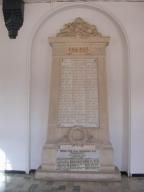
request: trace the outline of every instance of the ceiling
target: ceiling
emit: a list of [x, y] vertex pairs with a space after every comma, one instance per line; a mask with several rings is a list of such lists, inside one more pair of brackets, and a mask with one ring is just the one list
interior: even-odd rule
[[[29, 3], [35, 3], [50, 2], [75, 2], [80, 0], [25, 0], [24, 0], [24, 2]], [[82, 1], [106, 1], [104, 2], [108, 1], [121, 2], [126, 1], [130, 2], [128, 1], [133, 2], [139, 2], [144, 1], [144, 0], [81, 0]]]
[[[29, 3], [35, 3], [50, 2], [75, 2], [79, 0], [24, 0], [24, 2]], [[106, 1], [104, 2], [108, 1], [121, 2], [125, 1], [136, 2], [144, 1], [144, 0], [81, 0], [84, 1]]]
[[[58, 2], [77, 2], [81, 0], [79, 0], [22, 0], [26, 3], [43, 3]], [[106, 1], [110, 2], [108, 1], [115, 2], [144, 2], [144, 0], [82, 0], [81, 1], [81, 2], [84, 1], [84, 2], [91, 1], [101, 1], [108, 2]], [[2, 3], [2, 0], [0, 0], [0, 3]]]

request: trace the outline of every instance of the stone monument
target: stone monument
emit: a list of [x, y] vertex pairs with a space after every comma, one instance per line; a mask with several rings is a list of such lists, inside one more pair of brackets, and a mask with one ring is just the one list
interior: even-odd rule
[[47, 141], [43, 149], [42, 160], [42, 165], [37, 171], [35, 177], [37, 178], [53, 180], [83, 180], [87, 181], [104, 180], [120, 180], [120, 174], [113, 164], [113, 149], [109, 139], [108, 120], [107, 101], [106, 78], [106, 46], [108, 45], [110, 38], [102, 36], [97, 30], [95, 25], [91, 25], [81, 18], [76, 18], [74, 22], [66, 24], [55, 37], [50, 37], [49, 42], [52, 47], [52, 55], [53, 59], [51, 77], [51, 83], [49, 107], [49, 111], [48, 130]]

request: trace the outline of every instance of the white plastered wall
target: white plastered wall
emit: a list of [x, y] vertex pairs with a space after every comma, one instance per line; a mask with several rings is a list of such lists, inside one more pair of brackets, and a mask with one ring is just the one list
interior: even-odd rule
[[[143, 82], [144, 78], [143, 74], [144, 68], [143, 64], [144, 60], [143, 54], [144, 46], [144, 41], [142, 37], [144, 33], [144, 26], [142, 25], [144, 17], [144, 3], [103, 3], [91, 3], [86, 6], [82, 6], [70, 8], [66, 8], [62, 11], [57, 11], [51, 17], [47, 17], [55, 6], [64, 6], [68, 7], [69, 3], [58, 4], [49, 6], [49, 4], [29, 4], [25, 6], [25, 19], [24, 24], [16, 40], [8, 40], [7, 33], [3, 21], [2, 12], [0, 12], [0, 96], [0, 147], [3, 160], [9, 159], [5, 164], [5, 168], [9, 169], [10, 165], [14, 170], [23, 170], [27, 171], [32, 168], [36, 168], [40, 165], [41, 159], [41, 152], [45, 139], [47, 127], [48, 115], [48, 102], [51, 56], [51, 49], [48, 44], [47, 37], [55, 35], [64, 24], [73, 20], [76, 16], [80, 16], [89, 22], [96, 25], [99, 31], [104, 34], [111, 36], [111, 42], [107, 50], [108, 84], [109, 106], [109, 118], [110, 136], [115, 152], [115, 164], [122, 170], [128, 170], [128, 141], [130, 144], [130, 154], [129, 163], [131, 173], [144, 173], [144, 155], [142, 152], [142, 147], [144, 144], [144, 106], [143, 108], [144, 89]], [[131, 106], [128, 105], [128, 94], [130, 90], [129, 101]], [[128, 61], [128, 48], [130, 51], [130, 57]], [[129, 130], [129, 135], [130, 141], [127, 140]], [[127, 128], [130, 124], [131, 131]], [[94, 9], [87, 7], [98, 7]], [[121, 24], [116, 25], [116, 21]], [[128, 36], [128, 42], [125, 42]], [[129, 82], [130, 89], [127, 86]], [[129, 108], [131, 113], [128, 114]], [[112, 14], [114, 18], [110, 18]]]

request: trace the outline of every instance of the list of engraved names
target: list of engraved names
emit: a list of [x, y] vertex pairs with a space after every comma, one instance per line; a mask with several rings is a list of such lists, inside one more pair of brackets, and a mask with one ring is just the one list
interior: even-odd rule
[[96, 60], [94, 59], [64, 59], [62, 63], [61, 64], [61, 76], [59, 92], [58, 117], [58, 127], [81, 127], [87, 128], [92, 127], [94, 128], [99, 127], [99, 115], [98, 92], [98, 86], [97, 71], [97, 67]]

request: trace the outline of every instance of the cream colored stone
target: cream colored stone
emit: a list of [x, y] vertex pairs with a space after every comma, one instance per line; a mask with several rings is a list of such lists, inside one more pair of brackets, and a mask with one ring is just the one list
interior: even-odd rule
[[88, 37], [101, 36], [101, 35], [97, 30], [95, 25], [92, 25], [82, 19], [82, 18], [79, 17], [77, 18], [71, 23], [65, 24], [64, 26], [57, 35], [59, 37], [78, 37], [83, 38]]
[[[36, 176], [38, 178], [62, 180], [105, 180], [109, 179], [116, 180], [120, 180], [120, 174], [115, 168], [113, 161], [113, 149], [109, 139], [108, 123], [107, 102], [106, 70], [105, 55], [106, 47], [109, 42], [110, 37], [104, 37], [98, 33], [95, 26], [91, 25], [79, 18], [77, 18], [74, 22], [65, 25], [65, 26], [56, 37], [50, 37], [49, 40], [53, 50], [53, 59], [51, 81], [48, 130], [47, 141], [44, 147], [42, 159], [42, 167], [37, 171]], [[63, 63], [65, 65], [70, 65], [71, 69], [62, 67]], [[87, 82], [88, 82], [94, 85], [89, 90], [90, 84], [86, 86]], [[91, 77], [94, 75], [92, 69], [95, 71], [96, 78]], [[92, 125], [92, 117], [96, 118]], [[93, 100], [93, 106], [88, 104]], [[92, 78], [91, 82], [87, 79]], [[88, 76], [88, 69], [90, 73]], [[87, 97], [92, 99], [87, 99]], [[88, 111], [88, 106], [90, 107]], [[94, 101], [92, 98], [93, 95]]]

